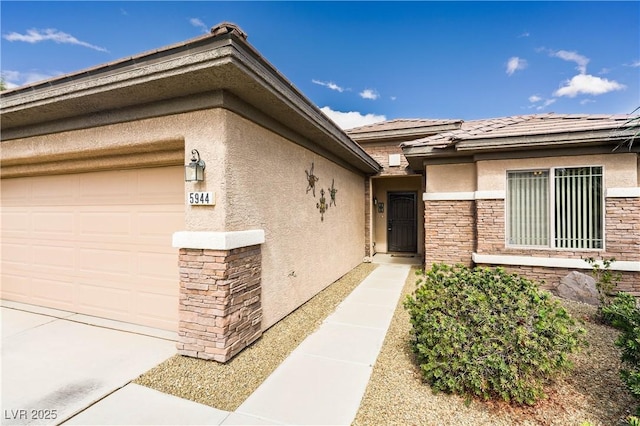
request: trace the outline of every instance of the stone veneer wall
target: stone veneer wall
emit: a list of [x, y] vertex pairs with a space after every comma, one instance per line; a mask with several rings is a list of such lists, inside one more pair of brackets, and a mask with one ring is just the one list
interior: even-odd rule
[[[394, 144], [382, 143], [384, 144], [370, 143], [362, 143], [361, 145], [364, 150], [381, 165], [383, 166], [383, 169], [379, 176], [388, 176], [411, 175], [416, 173], [410, 168], [407, 160], [402, 152], [402, 148], [399, 147], [399, 143]], [[400, 165], [391, 167], [389, 165], [389, 154], [400, 154]]]
[[[500, 265], [477, 265], [480, 266], [500, 266], [510, 273], [516, 273], [524, 276], [532, 280], [543, 281], [541, 288], [546, 289], [554, 287], [553, 283], [558, 284], [561, 279], [576, 269], [566, 268], [556, 268], [537, 266], [522, 266]], [[640, 286], [638, 280], [640, 275], [636, 272], [620, 271], [621, 277], [616, 290], [629, 293], [640, 298]], [[580, 272], [590, 275], [589, 270], [577, 270]], [[616, 274], [618, 271], [614, 271]]]
[[[503, 199], [476, 200], [477, 224], [477, 232], [478, 238], [477, 253], [481, 254], [563, 258], [580, 259], [589, 257], [600, 258], [614, 258], [619, 261], [633, 261], [640, 262], [640, 198], [634, 197], [626, 198], [606, 198], [605, 205], [605, 251], [583, 250], [529, 249], [505, 247], [505, 208]], [[530, 278], [550, 282], [557, 281], [575, 269], [534, 266], [509, 266], [504, 269], [523, 274]], [[617, 289], [640, 296], [640, 272], [622, 272], [622, 278]], [[589, 272], [585, 269], [581, 272]]]
[[426, 200], [425, 205], [425, 264], [428, 269], [432, 264], [442, 262], [450, 264], [461, 263], [467, 266], [472, 266], [472, 254], [475, 250], [476, 232], [476, 218], [474, 201], [466, 200]]
[[179, 254], [180, 285], [179, 308], [179, 323], [177, 348], [179, 354], [208, 360], [226, 362], [239, 352], [261, 336], [262, 309], [261, 304], [261, 251], [260, 244], [227, 250], [216, 250], [181, 248]]

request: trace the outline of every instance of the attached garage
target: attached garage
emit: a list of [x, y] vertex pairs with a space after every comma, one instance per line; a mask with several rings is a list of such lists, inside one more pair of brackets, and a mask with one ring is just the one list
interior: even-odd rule
[[2, 180], [2, 299], [49, 307], [175, 331], [178, 324], [178, 271], [176, 267], [176, 251], [171, 245], [171, 235], [175, 230], [184, 228], [184, 200], [183, 167], [177, 166], [14, 178]]
[[[32, 85], [3, 91], [0, 95], [1, 134], [0, 175], [2, 186], [2, 299], [54, 308], [175, 331], [179, 354], [225, 362], [259, 337], [263, 331], [361, 262], [364, 256], [365, 176], [379, 172], [380, 166], [248, 44], [244, 32], [225, 22], [201, 37]], [[198, 180], [185, 179], [184, 166], [195, 153], [207, 166]], [[190, 205], [186, 193], [207, 194], [212, 203]], [[318, 184], [317, 191], [308, 191], [310, 173]]]

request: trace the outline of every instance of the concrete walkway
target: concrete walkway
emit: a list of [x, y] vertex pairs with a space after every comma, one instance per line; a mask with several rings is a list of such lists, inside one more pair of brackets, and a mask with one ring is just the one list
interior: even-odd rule
[[324, 425], [348, 425], [354, 420], [409, 271], [411, 266], [400, 264], [381, 264], [354, 290], [324, 322], [318, 330], [302, 342], [289, 356], [235, 412], [229, 413], [133, 384], [128, 385], [77, 415], [65, 424], [186, 424], [235, 425], [269, 424]]

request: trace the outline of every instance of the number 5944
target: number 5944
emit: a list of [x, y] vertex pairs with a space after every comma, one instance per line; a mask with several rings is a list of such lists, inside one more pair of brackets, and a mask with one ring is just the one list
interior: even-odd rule
[[188, 203], [191, 205], [214, 205], [215, 203], [214, 197], [212, 192], [188, 192]]

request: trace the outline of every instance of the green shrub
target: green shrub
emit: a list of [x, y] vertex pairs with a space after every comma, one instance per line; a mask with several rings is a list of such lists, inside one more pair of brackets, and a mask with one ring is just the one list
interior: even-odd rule
[[[622, 379], [632, 394], [640, 401], [640, 309], [634, 296], [620, 291], [609, 305], [603, 308], [603, 313], [610, 321], [613, 326], [622, 331], [616, 341], [616, 345], [621, 348], [621, 360], [630, 369], [621, 369], [621, 375]], [[640, 416], [640, 406], [637, 412]]]
[[438, 263], [418, 281], [414, 294], [407, 297], [403, 305], [409, 312], [415, 335], [413, 347], [424, 378], [431, 384], [433, 390], [480, 397], [484, 399], [498, 398], [519, 403], [533, 404], [544, 395], [543, 384], [548, 378], [571, 367], [568, 355], [582, 345], [584, 332], [550, 294], [539, 290], [535, 283], [519, 276], [507, 274], [502, 268], [493, 269], [483, 268], [472, 270], [460, 265], [453, 267]]
[[615, 258], [602, 258], [601, 263], [594, 258], [590, 257], [585, 259], [584, 260], [592, 266], [592, 275], [596, 281], [595, 284], [598, 292], [600, 304], [598, 308], [597, 315], [602, 322], [610, 325], [610, 318], [603, 312], [603, 308], [611, 304], [616, 292], [617, 285], [622, 278], [622, 274], [618, 272], [615, 273], [611, 271], [611, 265], [616, 261]]

